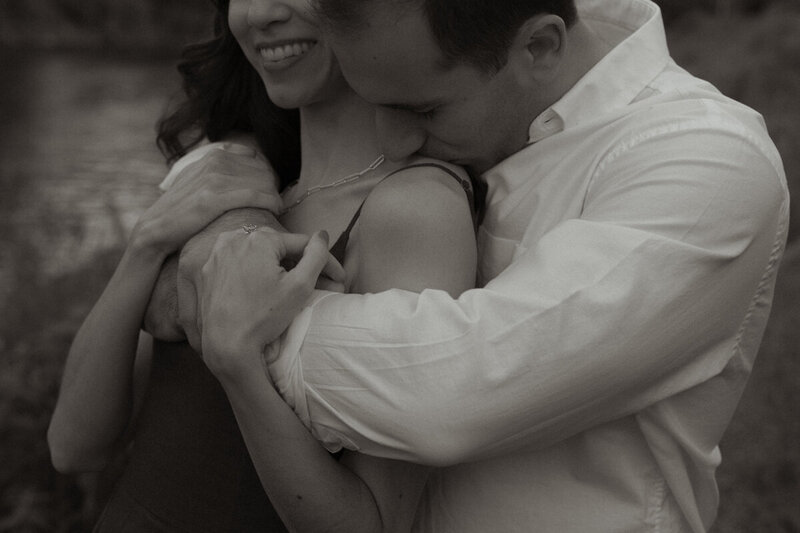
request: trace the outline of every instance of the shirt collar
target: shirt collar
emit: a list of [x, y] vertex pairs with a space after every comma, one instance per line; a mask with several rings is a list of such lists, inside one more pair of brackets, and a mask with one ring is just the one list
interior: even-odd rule
[[626, 106], [635, 99], [668, 63], [669, 56], [662, 18], [658, 6], [649, 0], [578, 0], [577, 5], [580, 17], [597, 31], [601, 36], [614, 42], [620, 39], [614, 35], [627, 35], [559, 100], [533, 120], [529, 129], [529, 143], [533, 143], [592, 118]]

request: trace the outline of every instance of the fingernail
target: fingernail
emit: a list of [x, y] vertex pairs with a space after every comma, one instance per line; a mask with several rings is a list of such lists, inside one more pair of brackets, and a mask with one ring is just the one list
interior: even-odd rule
[[323, 240], [326, 244], [329, 242], [329, 235], [327, 231], [323, 230], [322, 230], [318, 232], [318, 234]]

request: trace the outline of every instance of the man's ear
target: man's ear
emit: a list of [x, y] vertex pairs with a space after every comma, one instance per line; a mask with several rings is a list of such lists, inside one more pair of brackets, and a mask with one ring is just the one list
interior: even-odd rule
[[547, 83], [556, 76], [565, 54], [567, 43], [567, 32], [566, 25], [562, 18], [553, 14], [543, 14], [532, 17], [523, 23], [514, 40], [509, 55], [509, 61], [513, 61], [520, 67], [521, 75], [531, 77], [533, 82], [537, 84]]

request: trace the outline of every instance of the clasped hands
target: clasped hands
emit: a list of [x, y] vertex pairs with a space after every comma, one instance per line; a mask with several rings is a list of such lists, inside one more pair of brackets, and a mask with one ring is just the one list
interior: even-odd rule
[[[249, 233], [239, 230], [222, 233], [217, 239], [209, 258], [200, 270], [196, 285], [198, 298], [197, 331], [190, 333], [190, 341], [196, 349], [200, 349], [205, 362], [217, 377], [234, 377], [237, 372], [260, 371], [263, 348], [279, 337], [298, 313], [303, 309], [324, 270], [330, 278], [344, 279], [344, 272], [328, 252], [328, 237], [323, 231], [310, 236], [278, 232], [271, 228], [260, 228]], [[194, 324], [191, 317], [181, 317], [181, 322], [189, 333]], [[287, 257], [297, 264], [290, 270], [285, 270], [282, 265]]]
[[[257, 370], [264, 347], [278, 338], [305, 305], [315, 287], [339, 291], [343, 290], [344, 270], [328, 252], [327, 235], [323, 232], [310, 236], [287, 233], [269, 210], [257, 208], [229, 209], [207, 226], [196, 228], [197, 234], [184, 245], [179, 254], [166, 261], [149, 303], [143, 327], [157, 338], [167, 341], [188, 340], [217, 377], [230, 376]], [[213, 150], [180, 172], [173, 187], [192, 185], [201, 205], [212, 205], [219, 186], [228, 189], [241, 187], [241, 206], [253, 205], [250, 196], [270, 194], [279, 199], [271, 179], [273, 168], [253, 149], [235, 143]], [[244, 225], [257, 225], [257, 230], [248, 232], [242, 229]], [[296, 265], [288, 271], [284, 267], [287, 260]], [[183, 213], [175, 213], [175, 218], [181, 218]]]

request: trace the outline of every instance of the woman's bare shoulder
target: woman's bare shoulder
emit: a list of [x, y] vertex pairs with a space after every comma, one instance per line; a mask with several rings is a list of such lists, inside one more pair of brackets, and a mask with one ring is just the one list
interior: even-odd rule
[[455, 214], [451, 210], [466, 204], [471, 214], [472, 185], [468, 174], [462, 167], [435, 159], [417, 157], [407, 161], [376, 186], [365, 201], [364, 216], [375, 215], [386, 221], [391, 221], [391, 216], [398, 217], [395, 221], [405, 221], [412, 216], [423, 216], [422, 223], [447, 215]]
[[375, 187], [364, 204], [359, 225], [359, 276], [367, 285], [364, 290], [374, 291], [379, 289], [396, 288], [419, 291], [425, 288], [441, 288], [457, 295], [474, 282], [476, 250], [471, 198], [462, 179], [469, 183], [463, 170], [457, 173], [445, 171], [439, 165], [409, 166], [395, 173]]

